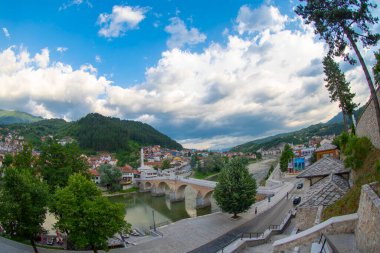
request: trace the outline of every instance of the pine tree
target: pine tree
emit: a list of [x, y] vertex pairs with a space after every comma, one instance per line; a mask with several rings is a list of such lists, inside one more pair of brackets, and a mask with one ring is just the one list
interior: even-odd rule
[[356, 60], [345, 50], [349, 47], [353, 49], [360, 63], [366, 78], [375, 107], [376, 117], [378, 128], [378, 133], [380, 136], [380, 107], [375, 88], [367, 67], [358, 47], [359, 41], [365, 49], [371, 46], [376, 46], [380, 38], [380, 33], [372, 33], [370, 25], [378, 23], [378, 17], [373, 17], [370, 11], [378, 6], [368, 0], [299, 0], [307, 3], [297, 6], [296, 13], [302, 17], [308, 25], [313, 23], [315, 28], [315, 33], [325, 40], [329, 47], [328, 56], [341, 56], [351, 64], [355, 64]]
[[358, 106], [352, 101], [355, 95], [355, 94], [350, 92], [350, 84], [346, 80], [344, 74], [340, 69], [338, 63], [335, 62], [330, 56], [326, 56], [323, 61], [324, 71], [326, 77], [325, 81], [328, 83], [324, 86], [329, 90], [331, 102], [339, 101], [339, 106], [342, 111], [344, 123], [344, 129], [348, 132], [347, 115], [352, 116], [354, 108]]

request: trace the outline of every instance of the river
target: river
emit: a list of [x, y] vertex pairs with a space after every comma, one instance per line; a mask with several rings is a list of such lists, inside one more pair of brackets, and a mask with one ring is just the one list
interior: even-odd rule
[[185, 201], [173, 203], [165, 196], [155, 197], [151, 196], [150, 193], [136, 193], [110, 197], [111, 201], [125, 204], [126, 215], [125, 218], [127, 222], [131, 223], [133, 228], [137, 228], [144, 231], [148, 230], [150, 226], [153, 226], [153, 211], [156, 225], [166, 224], [187, 218], [205, 215], [218, 210], [215, 200], [211, 197], [211, 207], [208, 207], [200, 209], [195, 209], [196, 192], [190, 187], [186, 187], [185, 192]]

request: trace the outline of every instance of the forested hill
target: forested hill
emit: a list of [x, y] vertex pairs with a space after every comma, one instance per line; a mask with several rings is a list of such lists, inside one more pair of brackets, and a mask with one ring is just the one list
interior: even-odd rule
[[66, 137], [71, 137], [77, 140], [81, 148], [89, 150], [100, 151], [109, 151], [114, 152], [119, 151], [128, 150], [131, 145], [138, 144], [141, 146], [152, 145], [158, 145], [173, 149], [182, 149], [181, 145], [167, 136], [161, 133], [149, 125], [141, 122], [126, 120], [121, 120], [118, 118], [106, 117], [96, 113], [91, 113], [77, 121], [71, 122], [67, 122], [61, 119], [45, 119], [34, 123], [26, 124], [14, 124], [3, 126], [1, 132], [3, 134], [10, 130], [16, 130], [27, 140], [33, 144], [38, 146], [41, 142], [41, 137], [51, 135], [58, 139]]
[[[310, 126], [294, 132], [280, 134], [264, 138], [251, 141], [237, 146], [232, 148], [231, 151], [238, 152], [255, 152], [261, 148], [268, 149], [276, 146], [281, 143], [285, 143], [302, 144], [308, 142], [309, 138], [313, 136], [317, 136], [332, 135], [332, 134], [339, 135], [343, 130], [343, 117], [341, 112], [335, 116], [331, 119], [325, 123], [321, 123]], [[363, 106], [354, 111], [355, 118], [358, 119], [358, 118], [364, 110], [364, 106]], [[348, 119], [348, 124], [351, 124], [351, 119]]]
[[312, 125], [306, 128], [293, 132], [280, 134], [248, 142], [237, 146], [232, 148], [231, 151], [236, 152], [255, 152], [261, 148], [267, 149], [276, 146], [281, 143], [286, 142], [284, 143], [302, 144], [308, 141], [310, 137], [315, 136], [321, 136], [334, 134], [337, 135], [341, 133], [343, 129], [343, 123], [337, 123], [329, 124], [319, 123], [321, 124]]
[[76, 137], [81, 147], [96, 150], [109, 150], [114, 151], [127, 149], [131, 140], [143, 146], [150, 145], [158, 145], [169, 148], [178, 149], [182, 149], [181, 145], [167, 136], [161, 133], [149, 125], [144, 123], [128, 120], [121, 120], [118, 118], [106, 117], [96, 113], [92, 113], [74, 123], [73, 122], [68, 134], [75, 137]]
[[0, 125], [5, 125], [19, 123], [29, 123], [36, 122], [42, 120], [42, 118], [31, 115], [27, 113], [17, 111], [13, 111], [3, 110], [0, 109]]

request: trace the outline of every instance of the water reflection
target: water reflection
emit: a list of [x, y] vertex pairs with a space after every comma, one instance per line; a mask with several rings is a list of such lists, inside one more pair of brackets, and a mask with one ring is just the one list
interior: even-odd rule
[[200, 209], [195, 209], [197, 192], [190, 187], [186, 187], [185, 192], [185, 201], [172, 203], [167, 196], [153, 197], [148, 193], [138, 193], [120, 196], [110, 197], [111, 201], [125, 203], [126, 213], [125, 219], [135, 227], [144, 230], [148, 230], [153, 224], [153, 218], [152, 211], [154, 211], [156, 225], [157, 224], [176, 221], [187, 218], [209, 214], [213, 211], [217, 210], [217, 206], [214, 199], [211, 196], [211, 206]]

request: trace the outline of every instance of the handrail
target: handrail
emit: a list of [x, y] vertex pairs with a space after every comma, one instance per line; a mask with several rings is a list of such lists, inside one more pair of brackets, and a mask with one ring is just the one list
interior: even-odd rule
[[[320, 249], [319, 253], [339, 253], [339, 251], [337, 249], [328, 237], [322, 233], [318, 243], [319, 244], [323, 243], [322, 244], [321, 251]], [[326, 247], [330, 248], [329, 249], [328, 251]]]

